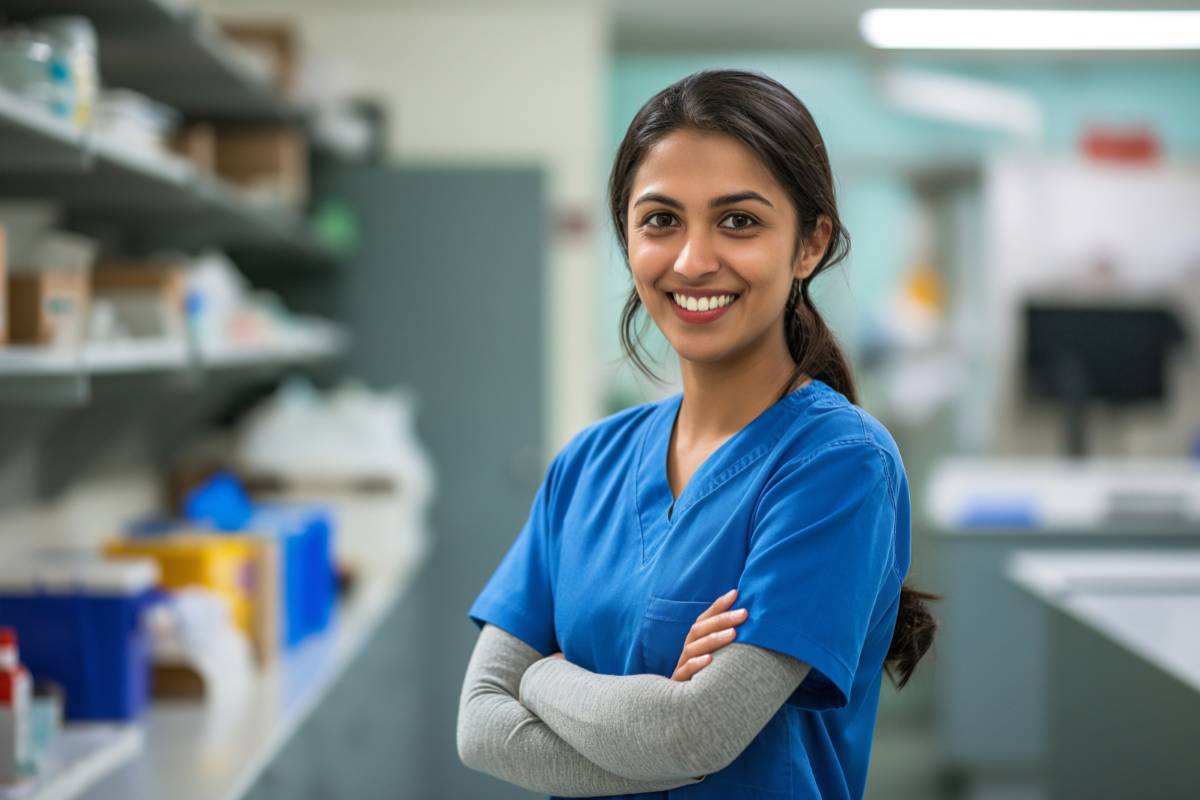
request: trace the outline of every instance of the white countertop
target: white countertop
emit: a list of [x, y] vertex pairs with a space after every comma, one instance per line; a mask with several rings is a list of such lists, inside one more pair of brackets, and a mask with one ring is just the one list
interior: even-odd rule
[[1125, 551], [1018, 553], [1009, 562], [1008, 575], [1022, 588], [1199, 692], [1200, 688], [1200, 550], [1173, 551]]
[[366, 643], [403, 593], [424, 556], [425, 538], [416, 535], [394, 565], [362, 574], [352, 595], [338, 606], [328, 631], [309, 639], [265, 671], [255, 675], [247, 692], [218, 704], [195, 701], [154, 701], [139, 728], [144, 734], [144, 747], [107, 775], [93, 777], [88, 786], [78, 786], [68, 793], [58, 778], [52, 778], [21, 800], [43, 800], [78, 797], [90, 800], [235, 800], [245, 793]]
[[1143, 459], [979, 458], [953, 457], [938, 463], [928, 479], [925, 501], [929, 516], [940, 533], [957, 536], [1004, 531], [1021, 534], [1049, 531], [1060, 533], [1200, 533], [1200, 461], [1193, 459]]

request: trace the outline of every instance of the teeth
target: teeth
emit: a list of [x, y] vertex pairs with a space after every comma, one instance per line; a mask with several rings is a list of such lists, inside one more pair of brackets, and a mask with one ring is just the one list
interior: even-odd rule
[[702, 312], [711, 310], [728, 305], [736, 299], [736, 295], [725, 295], [701, 298], [690, 297], [681, 293], [674, 293], [673, 298], [678, 305], [685, 308], [690, 311], [698, 311]]

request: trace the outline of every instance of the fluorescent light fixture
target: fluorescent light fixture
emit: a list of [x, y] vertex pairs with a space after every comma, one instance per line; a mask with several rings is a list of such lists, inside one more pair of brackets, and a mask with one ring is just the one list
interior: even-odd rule
[[996, 83], [926, 70], [907, 68], [888, 69], [880, 75], [879, 87], [883, 96], [896, 106], [914, 114], [1004, 132], [1022, 139], [1036, 141], [1041, 137], [1043, 129], [1042, 111], [1033, 97], [1024, 92]]
[[974, 10], [952, 9], [870, 9], [860, 18], [860, 33], [871, 46], [890, 49], [1089, 50], [1200, 50], [1200, 11]]

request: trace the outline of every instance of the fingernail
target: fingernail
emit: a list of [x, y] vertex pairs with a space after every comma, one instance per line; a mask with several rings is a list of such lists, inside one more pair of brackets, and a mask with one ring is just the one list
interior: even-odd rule
[[724, 595], [722, 599], [728, 599], [732, 597], [736, 594], [737, 590], [738, 589], [734, 588], [729, 591]]

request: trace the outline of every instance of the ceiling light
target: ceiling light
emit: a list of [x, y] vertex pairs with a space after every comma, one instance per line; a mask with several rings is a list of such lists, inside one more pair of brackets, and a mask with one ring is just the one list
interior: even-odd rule
[[875, 47], [893, 49], [1090, 50], [1181, 50], [1200, 49], [1200, 11], [973, 10], [943, 9], [873, 9], [864, 13], [860, 21], [860, 31], [865, 40]]
[[884, 71], [880, 76], [880, 91], [889, 101], [908, 112], [967, 125], [1000, 130], [1025, 139], [1036, 140], [1041, 136], [1043, 128], [1042, 112], [1034, 98], [1025, 92], [996, 83], [956, 75], [909, 68], [895, 68]]

